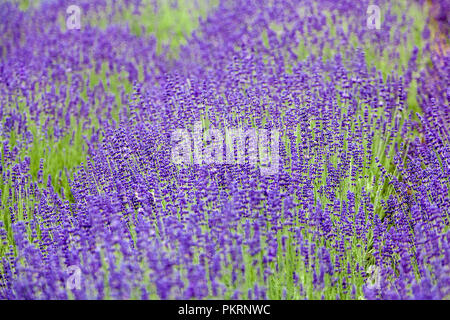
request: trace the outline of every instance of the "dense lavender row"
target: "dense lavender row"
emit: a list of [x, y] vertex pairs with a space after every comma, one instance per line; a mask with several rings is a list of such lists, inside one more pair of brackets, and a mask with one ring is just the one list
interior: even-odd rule
[[[156, 38], [132, 35], [128, 29], [112, 25], [105, 31], [90, 25], [77, 33], [62, 32], [54, 12], [63, 11], [67, 2], [54, 2], [53, 10], [38, 10], [49, 22], [24, 18], [17, 27], [8, 19], [4, 24], [3, 55], [0, 67], [2, 98], [2, 135], [5, 139], [2, 154], [2, 196], [0, 297], [8, 299], [198, 298], [345, 299], [440, 299], [450, 297], [449, 215], [448, 58], [431, 53], [431, 36], [413, 50], [409, 40], [416, 22], [397, 16], [393, 8], [386, 13], [382, 32], [364, 29], [366, 3], [356, 7], [350, 1], [302, 2], [220, 2], [180, 51], [178, 60], [156, 52]], [[280, 169], [277, 175], [261, 176], [257, 166], [236, 164], [176, 165], [171, 162], [172, 134], [178, 127], [192, 131], [195, 121], [201, 120], [206, 128], [274, 128], [280, 130]], [[79, 138], [88, 131], [94, 133], [85, 137], [89, 157], [70, 179], [70, 198], [65, 197], [41, 160], [22, 152], [33, 145], [39, 132], [51, 134], [56, 141]], [[68, 266], [81, 268], [81, 286], [72, 290], [67, 288]], [[432, 57], [439, 68], [421, 70], [425, 56]], [[28, 15], [11, 6], [6, 17]], [[134, 90], [118, 89], [121, 81], [134, 84]], [[416, 85], [418, 96], [411, 99], [407, 91]], [[401, 54], [400, 47], [410, 48], [413, 52]], [[125, 67], [128, 81], [118, 75]], [[327, 30], [327, 18], [337, 27]], [[16, 45], [24, 34], [26, 46]], [[393, 62], [382, 65], [373, 60]], [[415, 80], [420, 70], [422, 82]], [[39, 51], [43, 59], [34, 58]], [[93, 88], [89, 84], [96, 74]]]

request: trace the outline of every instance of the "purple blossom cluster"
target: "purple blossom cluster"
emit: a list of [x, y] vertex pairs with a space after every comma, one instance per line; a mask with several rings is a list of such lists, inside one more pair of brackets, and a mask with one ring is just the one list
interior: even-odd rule
[[[176, 60], [156, 52], [156, 39], [151, 36], [135, 36], [127, 28], [112, 24], [105, 30], [89, 25], [76, 32], [61, 30], [56, 12], [65, 12], [68, 1], [56, 1], [24, 13], [11, 4], [0, 4], [2, 23], [0, 59], [1, 121], [3, 142], [1, 176], [8, 188], [1, 191], [3, 217], [0, 221], [0, 299], [201, 299], [218, 297], [232, 299], [442, 299], [450, 297], [450, 261], [449, 178], [450, 174], [448, 56], [431, 53], [431, 39], [423, 46], [413, 47], [406, 64], [401, 65], [398, 47], [408, 45], [413, 24], [406, 15], [398, 17], [388, 2], [379, 1], [386, 9], [381, 30], [365, 29], [365, 11], [370, 1], [261, 1], [220, 1], [180, 50]], [[178, 127], [192, 132], [197, 121], [224, 131], [230, 128], [279, 130], [279, 169], [276, 175], [262, 175], [258, 167], [250, 163], [173, 163], [170, 156], [175, 144], [170, 136]], [[30, 122], [59, 140], [77, 130], [73, 121], [94, 133], [86, 141], [89, 156], [70, 178], [70, 200], [54, 186], [51, 176], [43, 177], [44, 165], [41, 161], [37, 177], [32, 176], [29, 157], [21, 154], [34, 140]], [[81, 288], [66, 288], [70, 265], [81, 269]], [[394, 62], [389, 71], [367, 63], [371, 54]], [[409, 108], [408, 89], [417, 81], [417, 102], [422, 112]], [[419, 72], [418, 56], [430, 56], [436, 67]], [[130, 95], [123, 86], [115, 97], [110, 82], [133, 83]], [[85, 1], [84, 11], [103, 10], [105, 2]], [[102, 74], [104, 79], [91, 86], [91, 77]], [[139, 2], [128, 1], [123, 6], [139, 6]], [[17, 143], [12, 148], [9, 143], [14, 135]], [[326, 28], [329, 20], [335, 28]]]

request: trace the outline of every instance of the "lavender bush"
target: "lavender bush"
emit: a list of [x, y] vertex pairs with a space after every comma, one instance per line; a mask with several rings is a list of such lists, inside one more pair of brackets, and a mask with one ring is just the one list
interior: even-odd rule
[[[222, 1], [213, 2], [155, 1], [78, 1], [82, 19], [81, 30], [66, 30], [66, 9], [72, 1], [45, 1], [29, 8], [14, 2], [0, 3], [0, 109], [1, 137], [0, 299], [446, 299], [450, 298], [449, 143], [449, 57], [442, 39], [448, 33], [427, 3], [378, 1], [382, 18], [379, 31], [366, 26], [368, 1]], [[223, 138], [230, 129], [277, 131], [277, 154], [271, 146], [272, 161], [278, 161], [278, 170], [268, 175], [261, 173], [262, 160], [251, 161], [251, 138], [238, 145], [206, 137], [213, 127]], [[202, 162], [192, 160], [174, 164], [172, 155], [179, 142], [173, 136], [179, 128], [189, 136], [189, 150], [198, 142], [205, 156]], [[220, 161], [207, 151], [214, 145], [233, 161]], [[170, 14], [183, 20], [184, 29], [169, 20]], [[233, 151], [243, 154], [239, 160]]]

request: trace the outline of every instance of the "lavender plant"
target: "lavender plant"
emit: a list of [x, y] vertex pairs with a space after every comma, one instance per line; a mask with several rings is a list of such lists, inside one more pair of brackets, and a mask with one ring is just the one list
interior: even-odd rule
[[[370, 2], [334, 1], [261, 1], [221, 1], [208, 7], [208, 13], [191, 34], [167, 44], [166, 31], [156, 31], [145, 22], [129, 27], [114, 22], [122, 16], [153, 10], [152, 17], [159, 14], [156, 4], [126, 1], [121, 9], [101, 1], [80, 2], [88, 24], [79, 30], [65, 30], [61, 20], [68, 1], [53, 1], [23, 11], [13, 3], [1, 3], [2, 19], [0, 77], [2, 129], [0, 251], [0, 298], [5, 299], [447, 299], [450, 295], [449, 217], [448, 54], [434, 51], [436, 36], [427, 35], [432, 21], [426, 19], [427, 5], [379, 1], [383, 19], [379, 31], [366, 28], [366, 9]], [[172, 162], [175, 130], [184, 129], [193, 148], [198, 122], [202, 133], [214, 128], [224, 136], [229, 129], [279, 131], [278, 171], [270, 175], [261, 174], [261, 162], [250, 161], [251, 140], [235, 146], [244, 156], [244, 161], [220, 161], [205, 156], [202, 161]], [[212, 139], [200, 136], [201, 151], [210, 150]], [[184, 2], [175, 2], [161, 14], [180, 9]], [[228, 142], [220, 145], [225, 156], [235, 148]], [[93, 20], [100, 15], [100, 26]]]

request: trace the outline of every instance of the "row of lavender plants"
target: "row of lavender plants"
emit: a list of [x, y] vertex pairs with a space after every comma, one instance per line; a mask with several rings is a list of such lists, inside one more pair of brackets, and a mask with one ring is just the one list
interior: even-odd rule
[[[143, 20], [146, 5], [158, 10], [157, 1], [78, 1], [85, 18], [81, 30], [67, 30], [61, 21], [71, 1], [44, 1], [40, 6], [23, 11], [13, 3], [0, 3], [1, 26], [0, 69], [1, 170], [0, 269], [0, 298], [5, 299], [402, 299], [442, 299], [450, 297], [449, 176], [450, 172], [448, 83], [449, 59], [441, 43], [435, 51], [438, 32], [448, 32], [421, 13], [426, 4], [379, 1], [383, 18], [380, 30], [366, 28], [368, 1], [257, 1], [220, 1], [208, 5], [208, 16], [200, 19], [196, 30], [177, 45], [163, 44], [144, 26], [115, 23], [118, 12], [132, 12], [134, 21]], [[215, 128], [225, 134], [228, 129], [279, 131], [279, 171], [270, 175], [261, 174], [260, 163], [246, 162], [173, 163], [172, 156], [176, 143], [172, 135], [178, 128], [193, 134], [199, 122], [205, 131]], [[96, 24], [98, 15], [107, 21], [105, 29]], [[183, 2], [172, 2], [173, 11]], [[203, 140], [205, 151], [212, 141]]]

